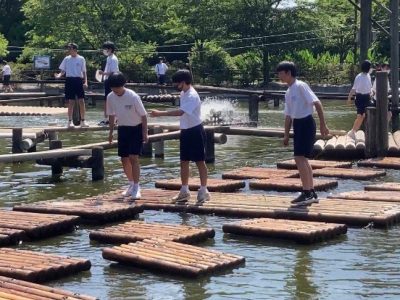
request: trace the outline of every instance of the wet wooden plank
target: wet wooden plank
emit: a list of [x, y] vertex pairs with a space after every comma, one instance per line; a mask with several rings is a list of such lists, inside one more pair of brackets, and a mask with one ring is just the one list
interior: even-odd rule
[[399, 182], [384, 182], [380, 183], [374, 184], [364, 186], [364, 189], [368, 191], [400, 191], [400, 186]]
[[[302, 191], [302, 181], [298, 178], [285, 178], [284, 180], [280, 179], [274, 179], [251, 180], [249, 183], [249, 187], [252, 189], [268, 190], [283, 191]], [[325, 190], [339, 186], [337, 180], [314, 179], [314, 189], [317, 191]]]
[[148, 223], [140, 221], [131, 221], [123, 224], [96, 230], [90, 232], [90, 239], [102, 242], [113, 243], [126, 243], [139, 241], [151, 238], [159, 238], [165, 240], [169, 240], [184, 243], [197, 243], [214, 237], [215, 231], [211, 228], [203, 228], [181, 225], [154, 223]]
[[334, 238], [347, 232], [347, 226], [343, 224], [330, 223], [314, 222], [291, 220], [274, 219], [268, 218], [259, 218], [255, 219], [251, 219], [223, 225], [223, 231], [227, 233], [258, 236], [266, 238], [275, 238], [292, 240], [299, 243], [313, 243]]
[[14, 300], [15, 299], [33, 300], [44, 299], [84, 300], [96, 300], [96, 298], [90, 296], [50, 287], [16, 279], [0, 276], [0, 299]]
[[[313, 170], [314, 169], [319, 169], [328, 167], [337, 168], [351, 168], [352, 164], [352, 162], [344, 161], [339, 161], [319, 160], [314, 160], [310, 159], [308, 160]], [[295, 163], [294, 159], [289, 159], [291, 160], [280, 161], [282, 162], [277, 162], [277, 168], [284, 169], [290, 169], [292, 170], [297, 169], [296, 163]]]
[[90, 261], [85, 259], [67, 257], [31, 251], [6, 248], [0, 248], [0, 276], [4, 276], [32, 282], [42, 282], [68, 276], [79, 272], [89, 270], [91, 266]]
[[400, 169], [400, 157], [386, 157], [382, 158], [376, 158], [363, 160], [358, 162], [358, 166], [363, 167], [374, 167], [388, 169]]
[[[210, 192], [233, 192], [245, 187], [245, 182], [240, 180], [227, 180], [211, 178], [208, 178], [207, 183], [207, 187]], [[155, 188], [162, 188], [172, 190], [179, 190], [181, 187], [181, 181], [178, 177], [178, 179], [160, 180], [155, 183]], [[193, 191], [197, 191], [200, 187], [200, 178], [190, 178], [189, 181], [189, 189]]]
[[339, 178], [348, 179], [367, 180], [387, 175], [384, 170], [374, 170], [363, 168], [354, 168], [350, 169], [342, 168], [323, 168], [312, 171], [314, 176], [334, 177]]
[[111, 248], [107, 248], [103, 249], [103, 258], [114, 261], [135, 266], [158, 271], [162, 271], [188, 277], [196, 277], [201, 275], [210, 274], [223, 270], [232, 268], [245, 262], [245, 258], [240, 256], [206, 249], [190, 245], [157, 239], [147, 239], [134, 243], [125, 244]]
[[269, 168], [264, 168], [245, 167], [223, 173], [222, 176], [223, 179], [234, 179], [238, 180], [243, 179], [260, 179], [281, 178], [291, 178], [299, 176], [297, 171], [293, 170], [289, 170]]
[[386, 202], [393, 202], [400, 203], [400, 191], [352, 191], [350, 192], [345, 192], [329, 196], [329, 198], [343, 199], [350, 200], [376, 201], [381, 202], [379, 201]]

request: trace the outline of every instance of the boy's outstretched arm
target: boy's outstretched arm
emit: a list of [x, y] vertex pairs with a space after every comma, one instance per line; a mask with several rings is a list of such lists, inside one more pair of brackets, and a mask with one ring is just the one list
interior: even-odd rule
[[324, 115], [322, 103], [319, 100], [314, 102], [314, 105], [317, 111], [318, 116], [320, 121], [320, 132], [322, 136], [325, 136], [329, 134], [329, 128], [327, 127]]

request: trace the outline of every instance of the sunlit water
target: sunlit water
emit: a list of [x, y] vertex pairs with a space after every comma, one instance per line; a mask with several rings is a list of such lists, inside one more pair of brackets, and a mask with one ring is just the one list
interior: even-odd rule
[[[351, 228], [345, 237], [309, 246], [303, 246], [283, 241], [225, 235], [222, 231], [222, 224], [238, 219], [215, 216], [147, 211], [139, 216], [146, 221], [213, 227], [216, 232], [216, 237], [200, 246], [245, 256], [245, 265], [223, 273], [192, 280], [114, 264], [101, 258], [101, 249], [107, 245], [89, 241], [89, 231], [93, 228], [82, 224], [75, 232], [54, 238], [21, 244], [20, 248], [88, 258], [92, 261], [91, 271], [47, 283], [48, 285], [95, 296], [101, 299], [321, 299], [398, 299], [400, 295], [400, 249], [399, 226], [388, 230]], [[108, 150], [105, 159], [106, 178], [100, 182], [91, 182], [91, 171], [84, 169], [66, 169], [61, 182], [52, 182], [50, 168], [30, 163], [0, 165], [0, 205], [8, 209], [19, 203], [59, 198], [76, 199], [109, 191], [123, 186], [126, 182], [115, 150]], [[283, 147], [280, 139], [237, 136], [229, 136], [226, 145], [216, 145], [216, 163], [209, 165], [210, 177], [220, 178], [222, 172], [244, 166], [275, 166], [276, 160], [292, 158], [291, 148]], [[142, 187], [152, 187], [157, 179], [179, 177], [179, 156], [178, 141], [167, 141], [165, 149], [166, 159], [142, 158]], [[344, 105], [344, 101], [324, 101], [328, 126], [333, 129], [349, 129], [355, 116], [354, 110]], [[53, 122], [65, 125], [65, 117], [0, 117], [0, 126], [44, 126]], [[247, 107], [244, 103], [223, 101], [219, 103], [215, 99], [207, 101], [204, 111], [222, 109], [225, 116], [230, 116], [236, 121], [247, 114]], [[107, 139], [107, 132], [76, 133], [59, 134], [64, 146], [103, 141]], [[282, 107], [277, 108], [261, 103], [260, 108], [259, 126], [283, 126]], [[350, 180], [339, 180], [339, 185], [335, 192], [363, 189], [363, 185], [374, 181], [359, 182]], [[88, 119], [93, 125], [101, 119], [102, 107], [88, 108]], [[400, 176], [398, 171], [389, 170], [384, 181], [398, 181]], [[0, 140], [0, 153], [9, 153], [10, 141]], [[174, 118], [149, 121], [174, 122]], [[197, 174], [195, 168], [191, 171], [193, 176]], [[45, 149], [47, 145], [43, 144], [38, 149]], [[325, 196], [330, 192], [322, 192], [320, 196]], [[247, 187], [243, 192], [250, 193]], [[288, 196], [294, 193], [281, 193]], [[251, 191], [258, 194], [263, 191]]]

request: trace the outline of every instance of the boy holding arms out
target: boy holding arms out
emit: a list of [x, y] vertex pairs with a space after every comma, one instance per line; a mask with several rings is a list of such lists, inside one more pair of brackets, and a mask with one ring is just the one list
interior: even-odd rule
[[179, 193], [172, 200], [177, 204], [184, 204], [190, 199], [190, 195], [188, 183], [189, 181], [189, 165], [190, 161], [194, 161], [199, 171], [201, 186], [198, 192], [197, 199], [197, 204], [201, 204], [210, 199], [210, 194], [207, 189], [207, 181], [208, 171], [205, 162], [205, 144], [206, 138], [201, 119], [201, 103], [199, 95], [192, 86], [192, 76], [188, 70], [179, 70], [173, 75], [172, 80], [177, 89], [181, 91], [180, 100], [180, 108], [175, 110], [165, 111], [153, 110], [149, 113], [151, 117], [168, 116], [179, 116], [181, 133], [180, 138], [180, 168], [182, 185]]
[[112, 92], [107, 95], [107, 112], [109, 116], [109, 142], [112, 143], [115, 118], [118, 118], [118, 156], [120, 156], [124, 172], [129, 182], [129, 186], [127, 190], [123, 192], [123, 196], [131, 196], [133, 200], [141, 199], [141, 193], [139, 185], [140, 167], [139, 156], [142, 150], [142, 145], [148, 141], [147, 114], [140, 97], [132, 90], [125, 88], [126, 79], [122, 73], [116, 72], [111, 75], [108, 79]]
[[314, 190], [313, 177], [312, 169], [308, 161], [313, 149], [316, 133], [316, 126], [315, 121], [312, 115], [314, 106], [316, 108], [320, 122], [320, 131], [323, 136], [329, 134], [329, 130], [325, 122], [322, 104], [306, 83], [296, 79], [297, 73], [297, 68], [293, 62], [283, 61], [277, 66], [278, 78], [289, 86], [285, 96], [285, 130], [283, 143], [286, 147], [289, 142], [289, 132], [293, 122], [294, 140], [294, 157], [300, 176], [303, 188], [302, 193], [292, 201], [293, 204], [300, 205], [305, 205], [318, 202], [317, 195]]

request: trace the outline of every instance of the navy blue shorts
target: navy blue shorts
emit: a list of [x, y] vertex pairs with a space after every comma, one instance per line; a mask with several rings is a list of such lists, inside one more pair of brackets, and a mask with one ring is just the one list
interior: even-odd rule
[[310, 115], [301, 119], [293, 119], [294, 143], [294, 156], [302, 156], [310, 158], [312, 153], [315, 141], [316, 133], [316, 124], [314, 118]]
[[356, 96], [355, 100], [355, 104], [357, 109], [357, 114], [363, 115], [366, 111], [366, 107], [370, 106], [371, 104], [370, 94], [363, 94], [357, 93]]
[[127, 157], [130, 155], [140, 155], [142, 151], [143, 143], [142, 124], [135, 126], [118, 126], [118, 156], [123, 157]]
[[193, 161], [195, 162], [200, 161], [205, 161], [205, 150], [206, 136], [205, 131], [203, 125], [199, 125], [188, 129], [181, 129], [180, 140], [180, 161]]
[[105, 100], [107, 100], [107, 97], [109, 93], [111, 93], [112, 90], [111, 89], [109, 85], [109, 82], [107, 78], [104, 82], [105, 96]]
[[67, 77], [65, 83], [65, 99], [67, 100], [84, 99], [85, 95], [84, 89], [83, 86], [83, 79], [79, 77]]
[[10, 81], [11, 75], [4, 75], [3, 78], [3, 85], [7, 86], [10, 85]]

